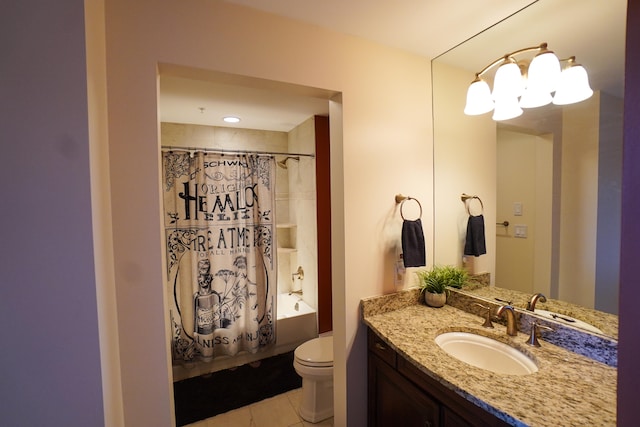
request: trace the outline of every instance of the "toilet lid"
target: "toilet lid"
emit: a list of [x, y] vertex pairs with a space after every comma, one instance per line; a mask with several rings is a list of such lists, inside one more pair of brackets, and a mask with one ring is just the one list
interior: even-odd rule
[[320, 367], [333, 366], [333, 339], [332, 335], [327, 337], [321, 337], [310, 340], [297, 347], [294, 353], [296, 360], [303, 365]]

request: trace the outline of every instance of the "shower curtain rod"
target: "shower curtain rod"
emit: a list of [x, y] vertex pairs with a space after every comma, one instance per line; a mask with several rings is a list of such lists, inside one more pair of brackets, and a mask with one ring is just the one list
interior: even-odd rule
[[301, 153], [277, 152], [260, 151], [242, 150], [235, 150], [215, 148], [186, 147], [168, 146], [161, 146], [161, 150], [184, 151], [195, 151], [214, 152], [236, 154], [255, 154], [274, 155], [295, 156], [299, 156], [315, 158], [315, 154]]

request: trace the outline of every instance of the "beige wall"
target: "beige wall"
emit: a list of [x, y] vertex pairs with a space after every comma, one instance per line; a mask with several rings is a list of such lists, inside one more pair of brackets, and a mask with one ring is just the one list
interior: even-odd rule
[[[497, 222], [508, 221], [510, 227], [497, 227], [496, 238], [496, 262], [495, 281], [497, 286], [516, 290], [526, 293], [541, 292], [549, 296], [550, 285], [551, 245], [551, 220], [553, 149], [552, 135], [540, 136], [512, 130], [499, 129], [497, 135]], [[527, 238], [514, 237], [517, 225], [527, 225]], [[522, 207], [522, 215], [514, 215], [514, 203], [520, 203]]]
[[598, 197], [598, 183], [599, 99], [600, 95], [598, 91], [589, 99], [579, 104], [565, 108], [563, 114], [561, 200], [560, 239], [559, 299], [589, 307], [594, 307]]
[[171, 426], [171, 377], [162, 282], [159, 176], [159, 133], [156, 78], [158, 63], [168, 63], [332, 90], [342, 95], [331, 104], [333, 255], [336, 425], [366, 425], [366, 355], [365, 330], [358, 315], [360, 298], [393, 291], [393, 260], [387, 247], [388, 237], [399, 231], [399, 219], [393, 197], [398, 191], [420, 199], [424, 209], [423, 220], [431, 257], [432, 170], [430, 64], [427, 59], [327, 31], [217, 1], [136, 1], [114, 0], [107, 3], [107, 54], [110, 152], [115, 264], [120, 342], [124, 414], [127, 425]]
[[106, 76], [106, 57], [104, 0], [97, 1], [84, 1], [87, 62], [87, 99], [91, 180], [91, 191], [94, 257], [96, 272], [97, 309], [100, 334], [100, 346], [104, 416], [106, 426], [124, 426], [123, 402], [119, 350], [119, 337], [117, 325], [116, 298], [113, 258], [109, 161], [108, 122]]

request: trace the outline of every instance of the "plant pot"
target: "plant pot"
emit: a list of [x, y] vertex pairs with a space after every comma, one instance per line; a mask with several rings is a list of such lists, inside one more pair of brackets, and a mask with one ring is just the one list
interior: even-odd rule
[[446, 293], [433, 293], [426, 291], [424, 293], [425, 303], [430, 306], [435, 308], [441, 307], [445, 305], [447, 296]]

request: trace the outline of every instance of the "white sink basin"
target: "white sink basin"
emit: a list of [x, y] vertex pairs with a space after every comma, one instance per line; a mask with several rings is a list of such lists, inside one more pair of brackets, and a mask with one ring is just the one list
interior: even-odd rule
[[529, 357], [513, 347], [488, 337], [466, 332], [449, 332], [438, 335], [434, 341], [448, 354], [468, 364], [500, 374], [523, 375], [534, 373], [538, 371], [538, 367]]
[[585, 322], [571, 317], [563, 314], [555, 313], [550, 311], [539, 309], [535, 309], [534, 313], [543, 317], [554, 320], [563, 324], [572, 326], [596, 333], [603, 334], [601, 330], [594, 326]]

